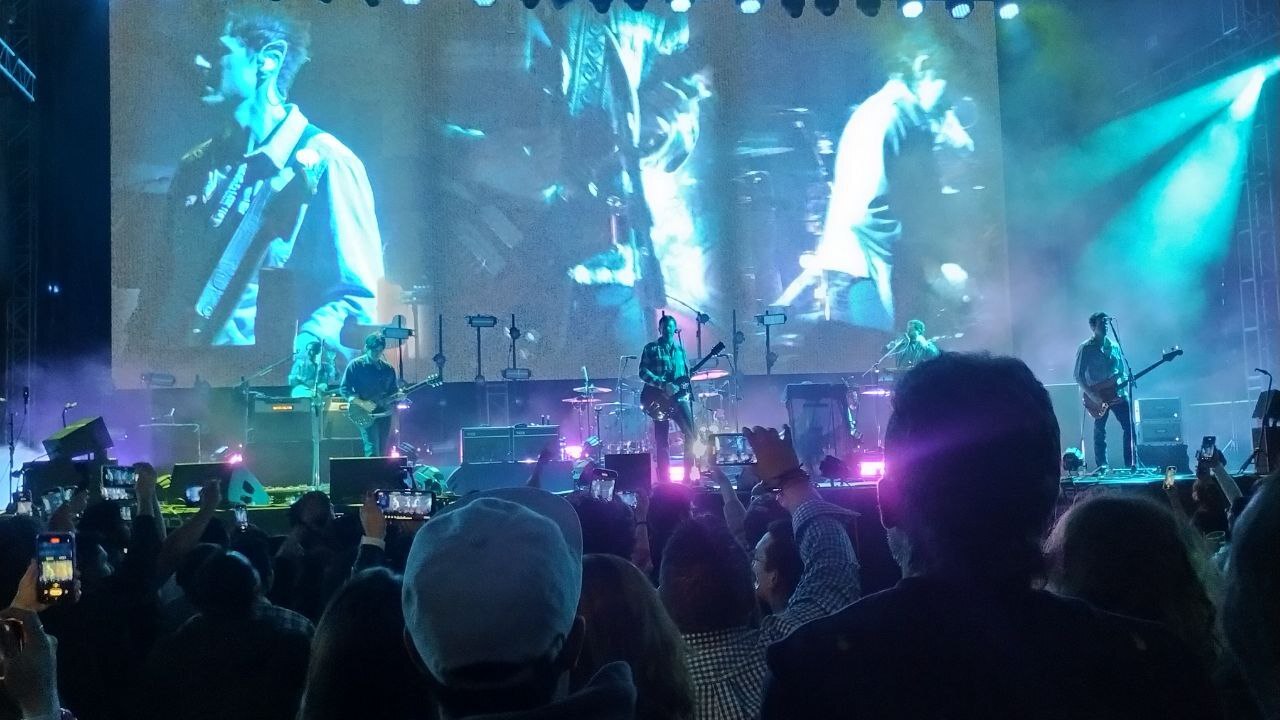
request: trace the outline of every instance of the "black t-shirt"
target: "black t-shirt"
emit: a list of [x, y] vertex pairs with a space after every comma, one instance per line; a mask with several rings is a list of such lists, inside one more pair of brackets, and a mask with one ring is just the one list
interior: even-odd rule
[[378, 403], [380, 411], [385, 400], [396, 392], [396, 373], [390, 364], [380, 358], [370, 359], [363, 355], [353, 360], [347, 367], [341, 383], [341, 391], [344, 396], [355, 396]]
[[1220, 718], [1220, 713], [1208, 672], [1187, 648], [1160, 626], [1099, 611], [1085, 604], [1040, 591], [991, 592], [922, 578], [907, 578], [891, 589], [867, 597], [832, 616], [809, 623], [769, 649], [770, 682], [762, 718], [910, 718], [920, 720], [975, 718], [1061, 719]]

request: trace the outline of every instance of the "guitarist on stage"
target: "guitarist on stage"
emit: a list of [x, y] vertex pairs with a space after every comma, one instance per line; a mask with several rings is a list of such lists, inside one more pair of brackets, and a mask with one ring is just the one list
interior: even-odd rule
[[670, 460], [668, 440], [670, 423], [673, 419], [684, 436], [684, 451], [683, 460], [686, 482], [692, 481], [695, 453], [693, 447], [696, 437], [693, 425], [692, 410], [687, 393], [679, 399], [674, 399], [682, 388], [681, 382], [687, 380], [687, 362], [683, 346], [676, 341], [677, 323], [673, 316], [663, 315], [659, 322], [660, 338], [645, 345], [640, 361], [639, 375], [645, 385], [660, 393], [670, 400], [666, 405], [666, 418], [654, 417], [654, 433], [657, 469], [659, 482], [666, 482], [670, 480], [669, 469]]
[[377, 416], [371, 425], [360, 429], [365, 457], [381, 456], [386, 452], [389, 444], [392, 421], [390, 406], [398, 388], [395, 369], [381, 357], [386, 349], [386, 341], [380, 333], [371, 333], [364, 340], [365, 352], [350, 362], [344, 373], [339, 392], [349, 403], [359, 399], [373, 402], [376, 406], [373, 412]]
[[1127, 387], [1121, 384], [1115, 392], [1115, 398], [1099, 395], [1097, 386], [1110, 380], [1120, 384], [1126, 379], [1123, 362], [1117, 345], [1108, 336], [1109, 316], [1102, 312], [1091, 315], [1088, 321], [1094, 335], [1079, 346], [1075, 362], [1074, 379], [1088, 398], [1097, 404], [1108, 403], [1106, 410], [1094, 422], [1094, 461], [1096, 468], [1106, 465], [1106, 424], [1108, 414], [1114, 413], [1124, 431], [1124, 460], [1127, 467], [1133, 467], [1133, 433]]

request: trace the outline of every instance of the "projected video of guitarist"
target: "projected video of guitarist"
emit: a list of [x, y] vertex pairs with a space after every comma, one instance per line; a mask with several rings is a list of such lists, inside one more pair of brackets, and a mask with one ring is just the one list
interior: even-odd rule
[[[128, 324], [132, 351], [153, 356], [188, 353], [190, 347], [256, 345], [266, 334], [266, 317], [286, 336], [297, 323], [292, 347], [298, 352], [319, 339], [337, 349], [343, 323], [373, 324], [376, 287], [384, 273], [383, 252], [370, 184], [361, 160], [336, 138], [312, 124], [287, 97], [296, 75], [308, 59], [309, 33], [305, 26], [273, 8], [232, 13], [212, 45], [194, 59], [207, 78], [200, 101], [222, 118], [224, 131], [184, 155], [172, 180], [166, 236], [148, 262], [156, 269], [141, 290], [137, 309]], [[286, 279], [278, 292], [267, 292], [267, 274]]]
[[695, 458], [694, 445], [696, 438], [687, 388], [688, 378], [688, 365], [683, 347], [676, 339], [677, 323], [674, 317], [665, 314], [659, 321], [660, 338], [645, 345], [640, 361], [639, 375], [645, 386], [642, 396], [642, 405], [653, 420], [657, 472], [660, 483], [670, 481], [670, 458], [668, 438], [671, 421], [675, 422], [683, 435], [684, 450], [683, 455], [684, 477], [691, 481]]
[[361, 404], [372, 420], [366, 425], [357, 425], [361, 433], [365, 457], [381, 456], [388, 450], [391, 432], [393, 404], [399, 390], [395, 370], [382, 356], [386, 349], [386, 341], [380, 333], [372, 333], [364, 340], [365, 352], [351, 361], [344, 373], [340, 386], [340, 393], [352, 405]]
[[1104, 313], [1096, 313], [1088, 319], [1093, 336], [1079, 346], [1075, 362], [1074, 379], [1083, 391], [1086, 406], [1094, 417], [1094, 463], [1096, 468], [1107, 464], [1106, 426], [1108, 414], [1114, 414], [1123, 429], [1124, 437], [1124, 460], [1127, 468], [1134, 465], [1132, 419], [1129, 406], [1124, 364], [1117, 344], [1108, 337], [1109, 316]]

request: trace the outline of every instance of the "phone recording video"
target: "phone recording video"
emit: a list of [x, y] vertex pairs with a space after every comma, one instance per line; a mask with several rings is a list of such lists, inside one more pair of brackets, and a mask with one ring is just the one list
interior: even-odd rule
[[416, 490], [377, 490], [374, 498], [388, 520], [424, 520], [430, 517], [434, 510], [435, 502], [435, 495], [432, 491]]
[[249, 522], [248, 523], [247, 508], [243, 505], [236, 505], [233, 509], [234, 518], [237, 528], [243, 531], [243, 530], [247, 529]]
[[103, 499], [132, 503], [136, 498], [137, 473], [133, 468], [118, 466], [104, 466], [101, 472]]
[[202, 486], [198, 485], [189, 485], [184, 492], [184, 498], [187, 504], [191, 506], [199, 505]]
[[40, 603], [51, 605], [74, 601], [73, 587], [75, 578], [75, 542], [73, 533], [41, 533], [38, 537], [37, 589]]
[[743, 433], [729, 433], [712, 435], [714, 464], [718, 466], [751, 465], [756, 463], [756, 458], [750, 445]]

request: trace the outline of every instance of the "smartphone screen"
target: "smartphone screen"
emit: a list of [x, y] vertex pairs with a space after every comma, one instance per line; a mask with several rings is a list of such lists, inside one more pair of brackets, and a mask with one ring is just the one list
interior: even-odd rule
[[435, 501], [435, 495], [432, 491], [414, 490], [378, 490], [375, 494], [375, 499], [386, 517], [393, 520], [425, 520], [433, 513]]
[[136, 491], [137, 473], [133, 468], [118, 466], [103, 466], [102, 474], [103, 499], [124, 502], [133, 502], [136, 498]]
[[73, 597], [73, 585], [75, 577], [75, 546], [74, 535], [70, 533], [41, 533], [38, 537], [38, 563], [37, 586], [40, 602], [47, 604], [53, 604], [71, 601]]
[[246, 507], [242, 505], [238, 505], [233, 508], [234, 517], [236, 525], [242, 530], [248, 527], [248, 520]]
[[716, 434], [712, 436], [713, 442], [714, 463], [718, 466], [735, 465], [748, 465], [756, 463], [756, 457], [743, 433], [731, 433], [729, 434]]
[[200, 501], [200, 496], [202, 488], [200, 485], [192, 485], [187, 487], [184, 493], [184, 498], [189, 505], [198, 505]]

